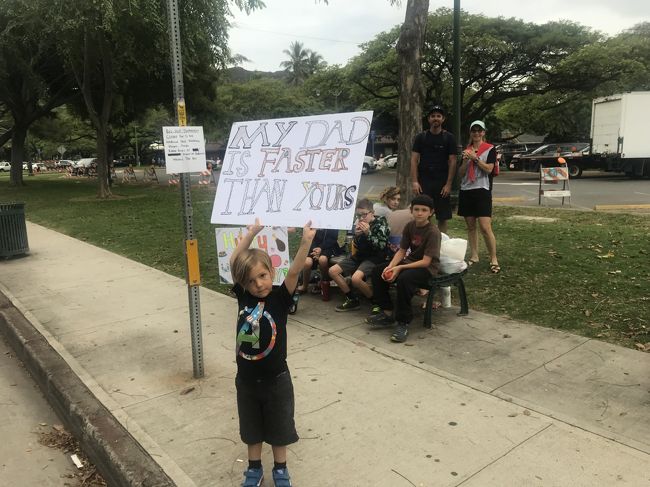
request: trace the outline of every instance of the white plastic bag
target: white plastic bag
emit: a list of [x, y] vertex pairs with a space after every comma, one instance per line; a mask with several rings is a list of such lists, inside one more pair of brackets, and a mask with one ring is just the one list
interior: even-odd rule
[[445, 234], [443, 232], [441, 241], [440, 260], [440, 272], [446, 274], [451, 274], [461, 272], [468, 266], [464, 260], [467, 248], [467, 240], [458, 238], [450, 238]]

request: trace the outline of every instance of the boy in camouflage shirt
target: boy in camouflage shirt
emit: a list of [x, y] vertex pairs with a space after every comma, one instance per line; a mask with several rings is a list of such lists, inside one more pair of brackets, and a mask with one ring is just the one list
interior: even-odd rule
[[345, 295], [345, 301], [336, 307], [336, 311], [348, 311], [360, 308], [359, 300], [345, 280], [344, 275], [351, 275], [351, 285], [368, 299], [372, 299], [372, 289], [364, 280], [371, 275], [373, 269], [377, 264], [386, 262], [387, 256], [387, 246], [390, 234], [390, 230], [385, 217], [374, 215], [373, 204], [369, 199], [360, 199], [356, 207], [356, 215], [357, 219], [355, 223], [351, 254], [328, 270], [331, 277]]

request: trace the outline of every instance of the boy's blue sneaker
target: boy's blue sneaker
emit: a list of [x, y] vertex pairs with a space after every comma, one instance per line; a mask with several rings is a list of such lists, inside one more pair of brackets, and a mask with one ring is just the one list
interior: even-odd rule
[[297, 291], [295, 291], [293, 297], [292, 295], [293, 302], [290, 306], [288, 310], [289, 315], [290, 314], [294, 314], [297, 312], [299, 300], [300, 298], [300, 293]]
[[382, 311], [378, 312], [380, 313], [373, 314], [364, 320], [369, 324], [371, 329], [376, 329], [387, 328], [393, 326], [394, 320], [392, 316], [387, 315]]
[[260, 487], [264, 477], [263, 473], [263, 469], [252, 468], [248, 468], [244, 473], [245, 478], [240, 487]]
[[391, 336], [391, 340], [394, 342], [402, 343], [406, 341], [408, 336], [408, 323], [398, 323], [395, 330]]
[[275, 487], [291, 487], [292, 485], [290, 478], [289, 473], [287, 468], [283, 468], [281, 469], [273, 469], [272, 473], [273, 475], [273, 479]]

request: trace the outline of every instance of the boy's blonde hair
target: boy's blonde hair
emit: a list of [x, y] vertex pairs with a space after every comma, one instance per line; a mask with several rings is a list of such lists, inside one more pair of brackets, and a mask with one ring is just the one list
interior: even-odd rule
[[274, 274], [274, 269], [269, 255], [261, 249], [246, 249], [239, 253], [233, 262], [231, 268], [231, 274], [234, 282], [244, 288], [246, 287], [251, 269], [256, 265], [261, 263], [270, 273], [272, 277]]

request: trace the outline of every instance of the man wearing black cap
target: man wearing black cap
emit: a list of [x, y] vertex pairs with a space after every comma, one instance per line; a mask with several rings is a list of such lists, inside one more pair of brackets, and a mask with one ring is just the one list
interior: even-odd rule
[[427, 116], [430, 129], [417, 135], [413, 143], [411, 159], [411, 176], [413, 192], [417, 195], [423, 193], [433, 198], [435, 206], [435, 214], [440, 232], [447, 233], [447, 221], [452, 218], [450, 194], [453, 180], [456, 172], [456, 142], [453, 135], [442, 128], [446, 113], [442, 105], [434, 105], [429, 111]]

